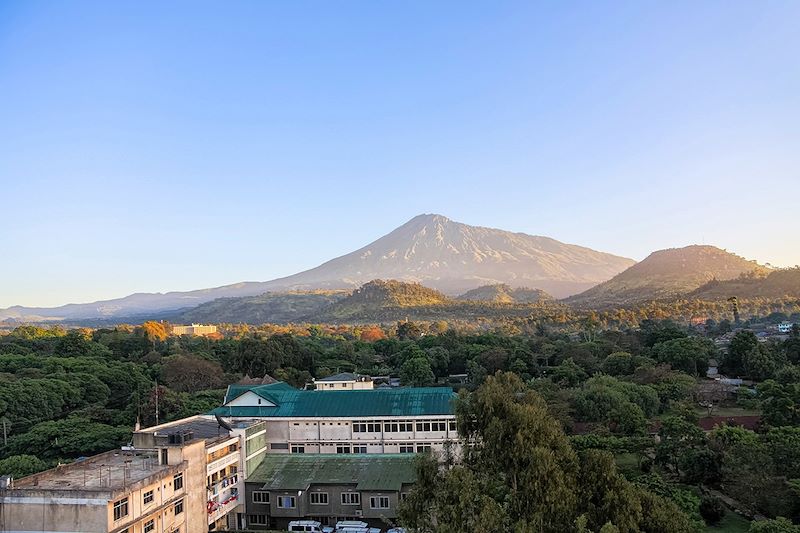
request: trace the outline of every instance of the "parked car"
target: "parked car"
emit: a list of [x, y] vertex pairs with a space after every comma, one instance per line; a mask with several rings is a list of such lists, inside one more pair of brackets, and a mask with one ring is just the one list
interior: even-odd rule
[[407, 532], [406, 528], [401, 527], [398, 527], [394, 528], [388, 529], [386, 533], [407, 533]]
[[333, 533], [334, 529], [329, 526], [323, 526], [320, 522], [311, 520], [300, 520], [296, 521], [293, 521], [289, 523], [287, 531], [292, 532], [324, 533]]

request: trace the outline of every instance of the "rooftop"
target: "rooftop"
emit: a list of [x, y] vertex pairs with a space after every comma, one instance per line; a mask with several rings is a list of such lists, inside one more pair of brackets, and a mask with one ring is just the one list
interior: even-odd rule
[[14, 489], [54, 490], [71, 491], [113, 491], [124, 488], [153, 476], [166, 474], [170, 470], [176, 470], [180, 467], [159, 464], [157, 453], [149, 451], [129, 451], [115, 450], [64, 465], [14, 481]]
[[[242, 417], [359, 417], [453, 415], [453, 402], [456, 395], [450, 387], [397, 388], [368, 390], [316, 391], [298, 390], [282, 382], [259, 386], [230, 385], [225, 398], [225, 405], [215, 409], [210, 413], [223, 416]], [[227, 405], [250, 391], [267, 402], [261, 405]]]
[[371, 381], [372, 379], [368, 376], [353, 373], [346, 372], [340, 373], [327, 377], [321, 378], [314, 380], [317, 382], [339, 382], [362, 381]]
[[[191, 434], [190, 438], [186, 438], [183, 442], [189, 442], [198, 439], [204, 439], [207, 444], [231, 438], [230, 432], [225, 427], [221, 426], [214, 415], [197, 415], [182, 419], [138, 430], [134, 434], [150, 434], [158, 436], [168, 436], [174, 434], [186, 435]], [[243, 429], [261, 421], [258, 420], [239, 420], [234, 422], [224, 421], [235, 429]]]
[[261, 464], [247, 479], [248, 483], [264, 483], [263, 490], [307, 490], [312, 485], [356, 485], [356, 490], [400, 490], [402, 485], [416, 482], [416, 474], [413, 462], [415, 456], [411, 454], [267, 454]]

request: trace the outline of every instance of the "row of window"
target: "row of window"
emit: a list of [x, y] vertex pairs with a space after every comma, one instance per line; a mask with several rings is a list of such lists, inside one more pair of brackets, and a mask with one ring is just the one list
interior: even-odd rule
[[[313, 505], [329, 505], [329, 494], [326, 492], [313, 492], [309, 494], [309, 502]], [[361, 505], [360, 493], [354, 492], [341, 493], [341, 505]], [[296, 508], [296, 497], [292, 496], [277, 496], [276, 501], [277, 507], [283, 509], [292, 509]], [[370, 509], [388, 509], [390, 500], [388, 496], [376, 496], [370, 498]], [[260, 504], [270, 504], [270, 493], [267, 491], [253, 491], [252, 496], [253, 503]]]
[[[391, 443], [399, 447], [399, 453], [422, 453], [432, 451], [431, 443], [402, 443]], [[368, 454], [367, 445], [358, 444], [336, 443], [336, 454]], [[305, 445], [291, 445], [291, 453], [298, 454], [305, 454]]]
[[[155, 519], [150, 519], [144, 523], [143, 528], [143, 533], [149, 533], [155, 530]], [[182, 499], [173, 504], [173, 511], [176, 516], [184, 512], [184, 500]], [[119, 533], [129, 533], [129, 528], [127, 528]], [[126, 511], [127, 513], [127, 497], [123, 500], [125, 501]], [[115, 504], [115, 512], [116, 510], [116, 502]], [[116, 518], [116, 512], [115, 515]]]
[[[456, 420], [445, 421], [441, 420], [424, 420], [420, 421], [408, 420], [403, 421], [387, 421], [365, 422], [353, 422], [353, 427], [352, 432], [357, 433], [404, 432], [412, 432], [416, 424], [416, 431], [445, 431], [449, 428], [450, 431], [456, 431]], [[321, 422], [320, 425], [336, 425], [341, 426], [343, 422], [329, 423]], [[296, 421], [293, 426], [299, 426], [302, 424]], [[306, 426], [314, 424], [306, 422]], [[348, 427], [348, 421], [343, 424]]]
[[[113, 507], [113, 518], [115, 522], [129, 515], [129, 501], [128, 496], [114, 502]], [[173, 476], [173, 490], [178, 490], [183, 488], [183, 473], [178, 473]], [[147, 505], [153, 502], [155, 493], [151, 490], [143, 493], [143, 504]], [[180, 501], [180, 511], [177, 510], [177, 503], [176, 506], [176, 515], [183, 511], [183, 500]]]

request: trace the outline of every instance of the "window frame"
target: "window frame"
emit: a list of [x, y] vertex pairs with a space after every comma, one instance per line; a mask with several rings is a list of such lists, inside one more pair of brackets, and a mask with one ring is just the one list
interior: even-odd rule
[[[251, 497], [252, 503], [257, 504], [266, 504], [266, 505], [270, 504], [270, 492], [268, 491], [256, 490], [251, 493]], [[259, 495], [259, 497], [263, 498], [263, 495], [266, 495], [266, 500], [258, 501], [256, 499], [256, 495]]]
[[[356, 492], [341, 492], [341, 505], [349, 505], [356, 506], [361, 504], [360, 493]], [[344, 501], [348, 499], [350, 501]]]
[[143, 505], [147, 505], [151, 504], [154, 500], [154, 489], [153, 491], [152, 489], [148, 491], [143, 493]]
[[184, 485], [183, 480], [183, 472], [179, 472], [173, 476], [173, 490], [176, 491], [182, 489]]
[[174, 515], [178, 515], [184, 512], [185, 509], [184, 500], [182, 497], [181, 499], [175, 502], [173, 506], [173, 511]]
[[[329, 492], [309, 492], [309, 505], [329, 505]], [[318, 501], [314, 502], [314, 498], [316, 496]]]
[[[281, 495], [283, 496], [277, 496], [276, 504], [278, 509], [296, 509], [296, 496]], [[287, 506], [281, 504], [288, 499], [291, 505]]]
[[[389, 496], [370, 496], [370, 509], [389, 509], [391, 504]], [[381, 505], [385, 500], [385, 506]], [[375, 505], [377, 499], [378, 506]]]
[[120, 520], [125, 517], [129, 515], [129, 499], [127, 496], [118, 500], [113, 503], [113, 518], [115, 522]]

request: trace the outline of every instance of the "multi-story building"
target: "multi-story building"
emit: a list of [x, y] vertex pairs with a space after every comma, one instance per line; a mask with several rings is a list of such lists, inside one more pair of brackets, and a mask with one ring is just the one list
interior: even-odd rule
[[317, 390], [329, 391], [333, 390], [337, 391], [352, 390], [372, 390], [374, 387], [372, 377], [353, 373], [340, 373], [338, 374], [314, 380], [314, 384]]
[[133, 439], [134, 449], [155, 449], [161, 454], [183, 455], [189, 444], [196, 442], [203, 442], [203, 454], [201, 458], [204, 476], [201, 481], [193, 485], [197, 494], [204, 494], [203, 506], [209, 531], [238, 527], [236, 517], [244, 512], [240, 498], [248, 472], [254, 470], [266, 453], [265, 422], [242, 420], [233, 425], [209, 415], [200, 415], [136, 431]]
[[429, 451], [443, 451], [448, 443], [458, 440], [453, 404], [456, 395], [451, 389], [442, 387], [328, 391], [324, 390], [298, 390], [282, 382], [257, 386], [230, 385], [223, 405], [211, 413], [235, 420], [259, 419], [266, 422], [266, 437], [270, 453], [321, 453], [334, 454], [357, 453], [415, 453]]
[[289, 521], [306, 518], [318, 521], [326, 525], [334, 525], [341, 520], [360, 520], [382, 529], [394, 524], [399, 504], [416, 479], [412, 456], [401, 454], [388, 454], [378, 455], [276, 454], [267, 456], [246, 482], [247, 528], [252, 529], [285, 529]]
[[0, 487], [0, 531], [14, 533], [33, 532], [130, 533], [201, 533], [207, 531], [203, 499], [194, 495], [190, 489], [191, 480], [202, 474], [202, 442], [187, 443], [185, 458], [169, 457], [152, 450], [122, 450], [109, 452], [17, 480], [6, 479]]
[[215, 334], [217, 331], [217, 326], [211, 325], [192, 324], [190, 325], [173, 325], [171, 328], [172, 335], [178, 336], [183, 335], [202, 336]]

